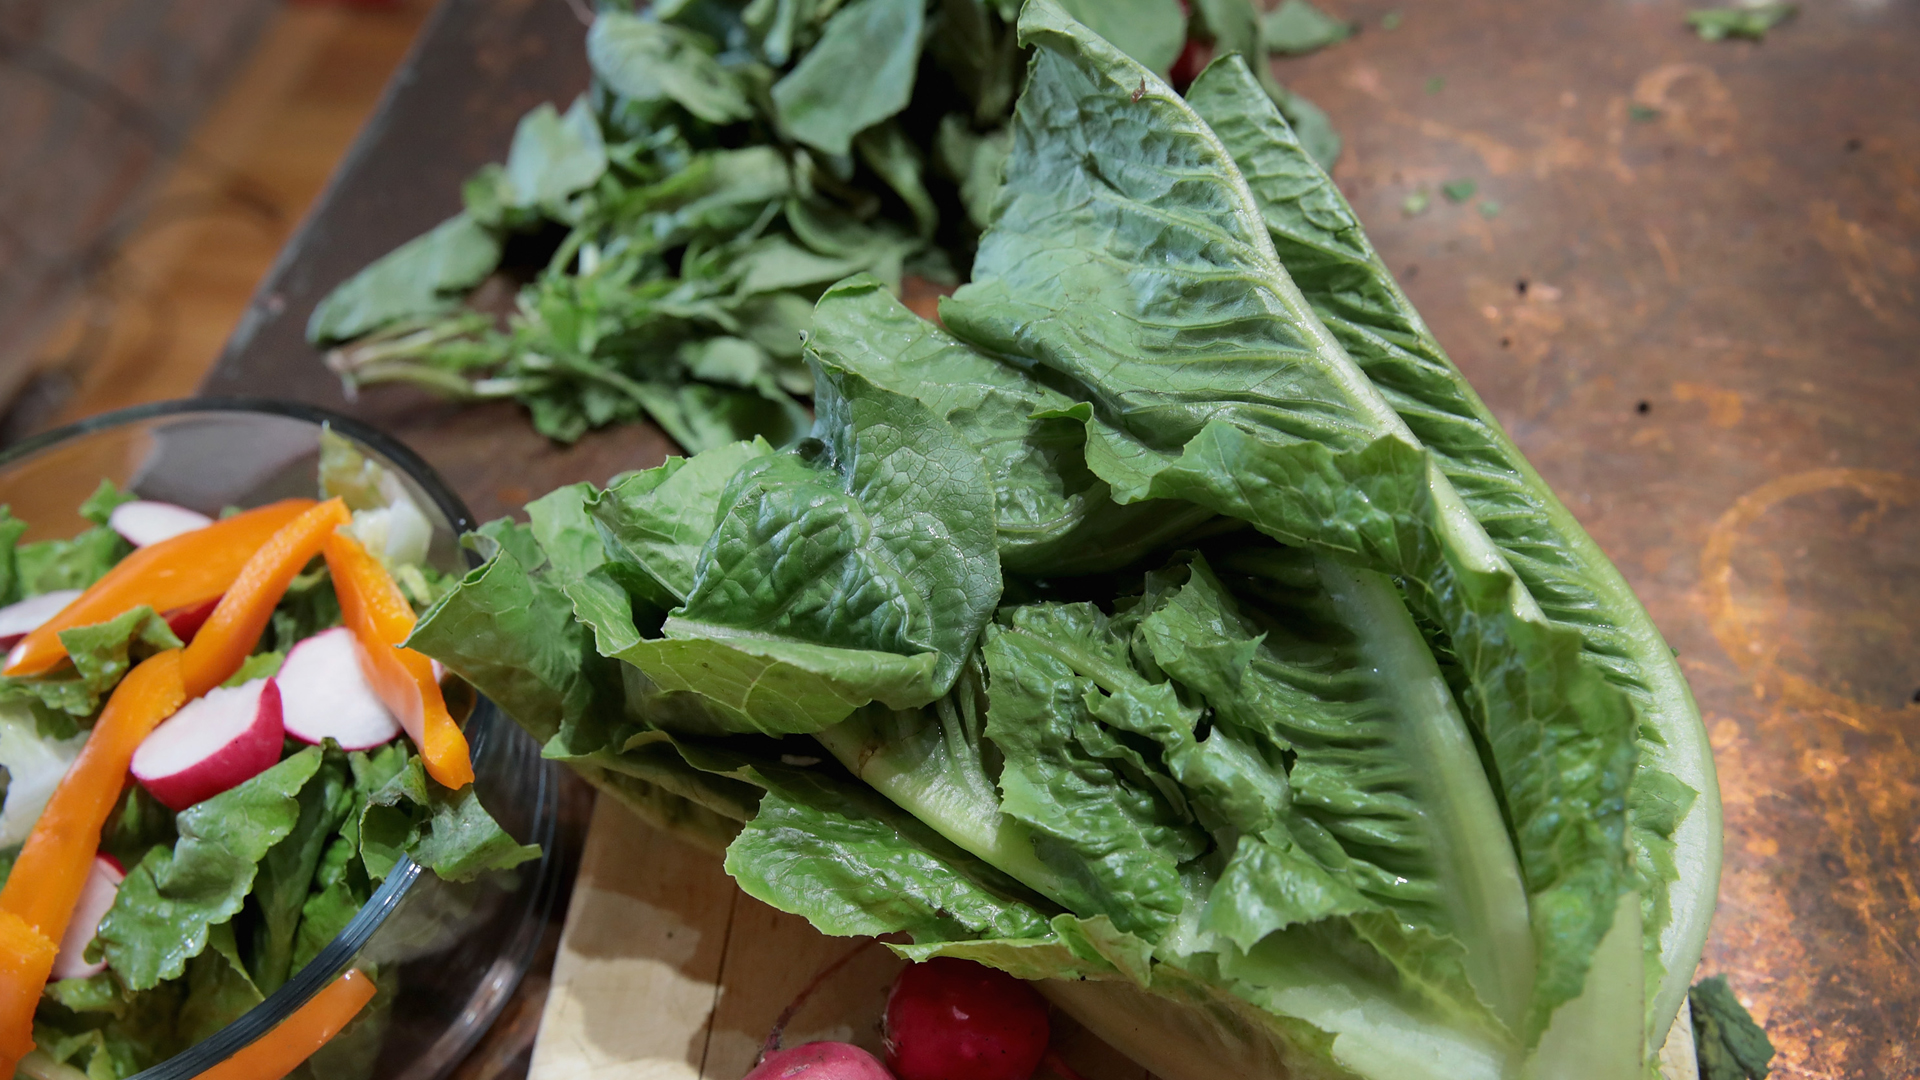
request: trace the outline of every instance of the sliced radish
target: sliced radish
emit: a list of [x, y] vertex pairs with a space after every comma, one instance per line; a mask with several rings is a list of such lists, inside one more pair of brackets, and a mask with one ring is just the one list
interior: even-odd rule
[[117, 895], [117, 889], [125, 877], [123, 868], [109, 856], [96, 856], [76, 903], [71, 918], [52, 967], [51, 978], [55, 980], [88, 978], [106, 969], [105, 961], [89, 963], [84, 958], [85, 950], [95, 937], [99, 923], [112, 905]]
[[136, 500], [117, 505], [110, 513], [109, 524], [112, 529], [137, 547], [143, 547], [213, 524], [208, 516], [178, 505], [158, 501]]
[[215, 597], [201, 603], [172, 609], [162, 615], [171, 630], [183, 643], [189, 643], [217, 607], [222, 597]]
[[132, 756], [131, 773], [155, 798], [176, 812], [225, 791], [257, 775], [279, 761], [283, 743], [282, 696], [274, 678], [254, 680], [238, 687], [215, 689], [185, 705], [144, 740]]
[[363, 750], [386, 744], [401, 732], [399, 723], [380, 700], [366, 678], [358, 656], [358, 645], [350, 629], [338, 626], [298, 642], [290, 651], [275, 678], [281, 688], [283, 721], [288, 735], [314, 745], [329, 737], [348, 750]]
[[56, 590], [37, 595], [0, 608], [0, 647], [10, 648], [26, 635], [50, 620], [81, 594], [81, 590]]

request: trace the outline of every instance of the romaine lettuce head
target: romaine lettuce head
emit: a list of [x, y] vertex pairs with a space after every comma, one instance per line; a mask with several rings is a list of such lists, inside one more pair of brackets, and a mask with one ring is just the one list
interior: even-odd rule
[[1029, 0], [1020, 25], [1033, 60], [975, 275], [928, 324], [862, 276], [826, 291], [805, 349], [821, 394], [814, 436], [787, 448], [746, 441], [534, 502], [531, 526], [489, 525], [490, 559], [424, 617], [413, 641], [488, 692], [561, 758], [656, 821], [727, 844], [726, 867], [749, 893], [835, 934], [905, 934], [904, 957], [963, 956], [1030, 979], [1088, 1027], [1169, 1080], [1215, 1076], [1643, 1080], [1699, 954], [1718, 873], [1718, 800], [1699, 720], [1668, 650], [1616, 573], [1520, 456], [1405, 301], [1340, 198], [1242, 61], [1229, 56], [1200, 76], [1187, 101], [1048, 0]]

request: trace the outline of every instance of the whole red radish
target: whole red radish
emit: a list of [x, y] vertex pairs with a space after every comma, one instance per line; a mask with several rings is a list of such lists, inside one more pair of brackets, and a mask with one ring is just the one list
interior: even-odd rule
[[895, 982], [887, 1002], [885, 1018], [886, 1062], [900, 1080], [1028, 1080], [1046, 1052], [1049, 1036], [1048, 1012], [1044, 999], [1025, 982], [999, 970], [955, 958], [938, 958], [906, 968]]
[[270, 768], [279, 761], [284, 738], [280, 692], [270, 677], [230, 688], [217, 688], [190, 702], [154, 730], [133, 753], [130, 772], [157, 800], [176, 812], [225, 791]]
[[868, 1052], [850, 1044], [834, 1042], [814, 1042], [771, 1052], [743, 1080], [792, 1080], [797, 1077], [809, 1080], [894, 1080], [891, 1074]]

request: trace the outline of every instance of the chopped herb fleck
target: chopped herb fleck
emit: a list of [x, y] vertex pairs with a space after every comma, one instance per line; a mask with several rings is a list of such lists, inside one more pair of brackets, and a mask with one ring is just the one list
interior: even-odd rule
[[1725, 8], [1700, 9], [1689, 12], [1686, 17], [1688, 23], [1702, 40], [1715, 41], [1732, 38], [1742, 38], [1755, 41], [1763, 40], [1766, 33], [1795, 14], [1797, 5], [1777, 2]]
[[1409, 194], [1403, 201], [1402, 206], [1403, 213], [1409, 217], [1417, 215], [1425, 211], [1430, 203], [1430, 194], [1423, 190], [1419, 190]]
[[1490, 199], [1482, 199], [1478, 205], [1479, 211], [1483, 217], [1490, 220], [1498, 216], [1503, 208], [1500, 202]]
[[1441, 188], [1442, 192], [1449, 201], [1457, 204], [1464, 202], [1473, 196], [1477, 190], [1477, 182], [1470, 178], [1461, 178], [1444, 183]]

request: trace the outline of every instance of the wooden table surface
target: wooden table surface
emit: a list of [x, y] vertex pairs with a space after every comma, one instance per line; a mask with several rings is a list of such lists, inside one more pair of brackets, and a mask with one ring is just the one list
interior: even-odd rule
[[[1696, 40], [1677, 0], [1426, 0], [1389, 32], [1380, 25], [1395, 0], [1324, 0], [1326, 8], [1365, 25], [1355, 40], [1279, 67], [1282, 78], [1326, 108], [1348, 143], [1335, 175], [1438, 336], [1549, 481], [1624, 571], [1679, 654], [1713, 738], [1726, 806], [1727, 850], [1719, 913], [1702, 972], [1727, 972], [1780, 1047], [1776, 1077], [1920, 1077], [1920, 755], [1920, 429], [1920, 4], [1865, 0], [1810, 6], [1760, 44]], [[586, 86], [581, 23], [564, 0], [446, 0], [376, 119], [266, 283], [203, 390], [296, 398], [343, 409], [391, 430], [440, 468], [484, 520], [554, 486], [655, 463], [670, 446], [644, 426], [592, 435], [568, 449], [539, 440], [510, 405], [460, 409], [384, 388], [348, 402], [300, 333], [315, 301], [355, 269], [458, 209], [458, 181], [505, 151], [517, 117], [542, 100], [564, 103]], [[534, 977], [470, 1074], [516, 1075], [546, 981]], [[1463, 204], [1438, 196], [1443, 182], [1472, 178], [1478, 192]], [[1435, 195], [1424, 213], [1406, 215], [1402, 202], [1420, 189]]]

